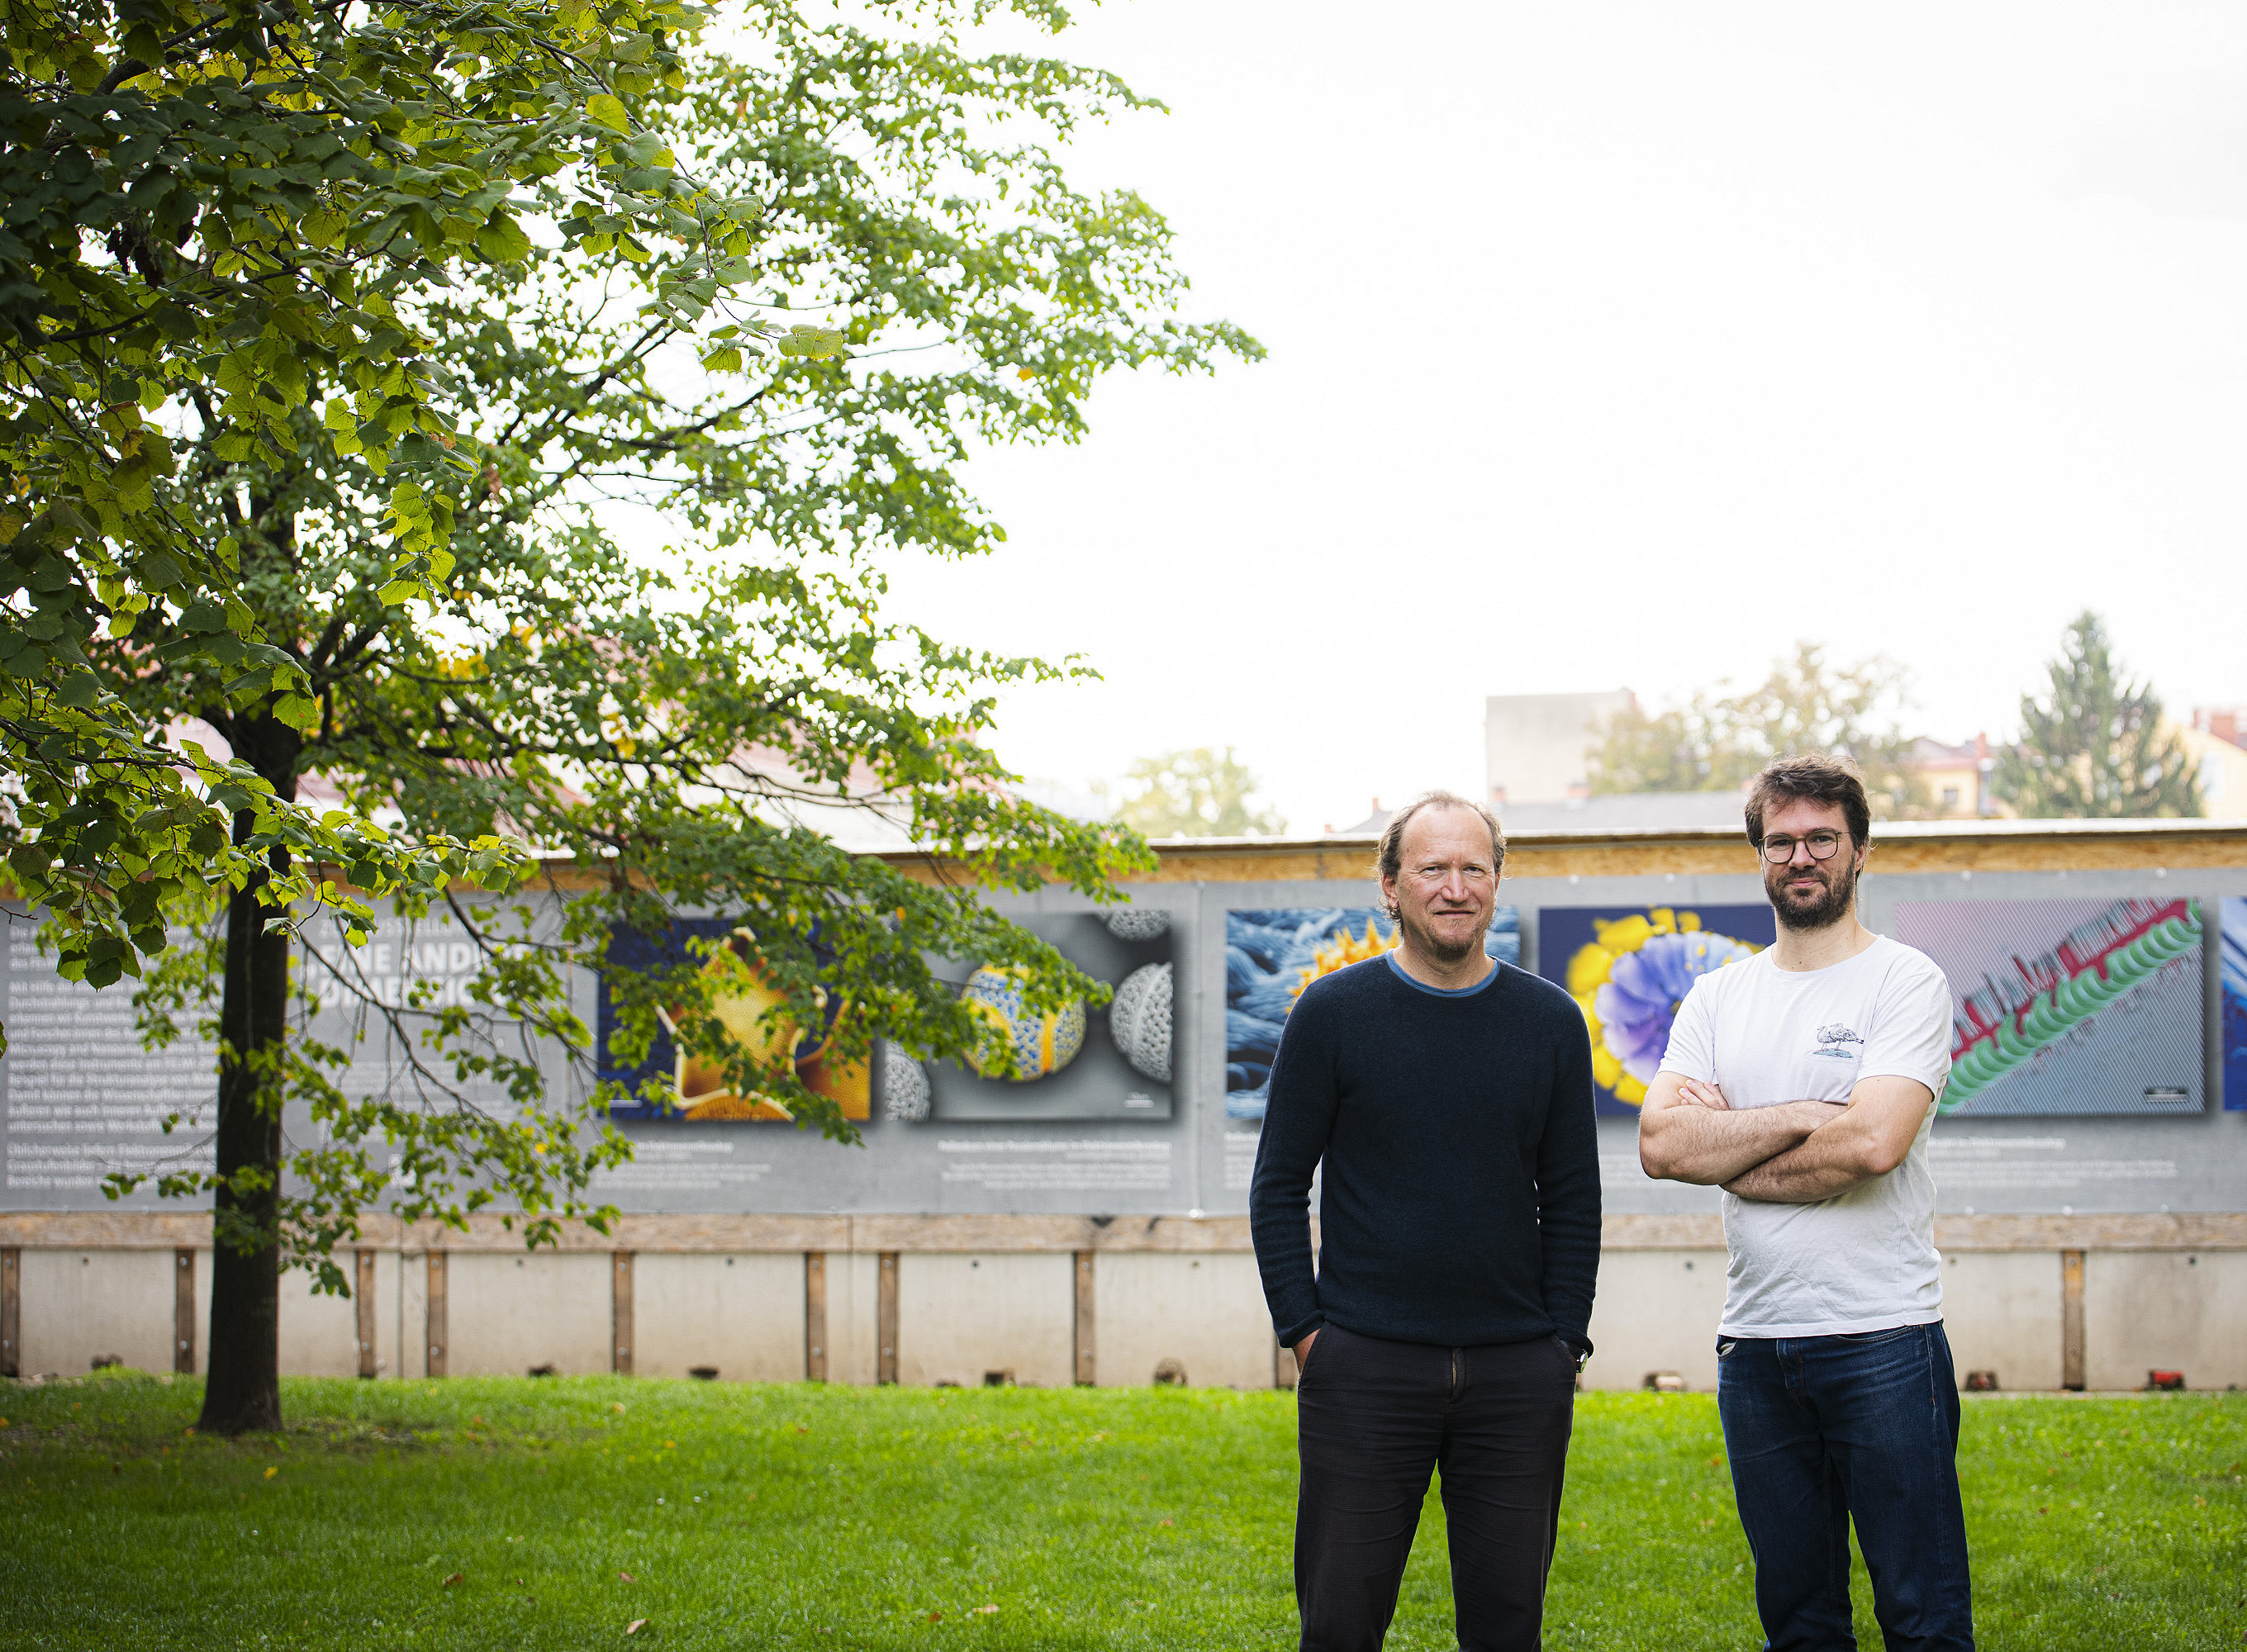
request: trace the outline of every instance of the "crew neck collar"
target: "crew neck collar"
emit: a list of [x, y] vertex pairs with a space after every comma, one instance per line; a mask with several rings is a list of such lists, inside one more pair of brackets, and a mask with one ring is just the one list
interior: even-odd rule
[[1482, 980], [1471, 986], [1456, 989], [1438, 988], [1420, 981], [1405, 971], [1393, 950], [1383, 954], [1386, 962], [1397, 979], [1417, 990], [1432, 996], [1451, 999], [1465, 998], [1482, 993], [1496, 982], [1502, 972], [1502, 966], [1493, 959], [1492, 970]]
[[1811, 970], [1791, 970], [1780, 966], [1776, 960], [1775, 949], [1767, 949], [1764, 956], [1769, 959], [1772, 971], [1784, 980], [1812, 980], [1856, 964], [1876, 954], [1890, 939], [1875, 932], [1872, 944], [1849, 957]]

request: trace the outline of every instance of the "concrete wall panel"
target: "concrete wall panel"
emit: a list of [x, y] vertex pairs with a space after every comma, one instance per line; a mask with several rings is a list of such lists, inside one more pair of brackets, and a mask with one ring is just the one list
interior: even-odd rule
[[128, 1367], [154, 1373], [169, 1373], [173, 1368], [171, 1334], [174, 1321], [175, 1260], [171, 1250], [24, 1250], [21, 1253], [21, 1369], [24, 1373], [84, 1376], [96, 1356], [117, 1355]]
[[[353, 1299], [318, 1294], [312, 1290], [313, 1278], [299, 1269], [283, 1273], [279, 1282], [278, 1366], [281, 1372], [291, 1375], [350, 1377], [358, 1375], [357, 1301]], [[347, 1278], [352, 1273], [353, 1260], [347, 1251], [340, 1259]]]
[[2062, 1382], [2061, 1259], [2056, 1252], [1953, 1252], [1944, 1254], [1943, 1273], [1944, 1328], [1960, 1384], [1973, 1369], [1994, 1371], [2003, 1390], [2059, 1390]]
[[871, 1387], [878, 1382], [878, 1257], [874, 1254], [835, 1252], [827, 1254], [829, 1382]]
[[449, 1375], [522, 1375], [530, 1369], [551, 1363], [560, 1375], [604, 1374], [614, 1368], [611, 1340], [613, 1303], [611, 1254], [598, 1252], [567, 1253], [543, 1252], [529, 1255], [488, 1253], [454, 1253], [448, 1265]]
[[206, 1248], [196, 1250], [195, 1262], [195, 1341], [193, 1370], [199, 1375], [208, 1375], [209, 1354], [208, 1344], [214, 1264], [212, 1250]]
[[635, 1371], [648, 1376], [684, 1377], [696, 1366], [714, 1366], [727, 1381], [802, 1381], [805, 1376], [804, 1266], [800, 1253], [724, 1255], [640, 1253], [634, 1266]]
[[1100, 1386], [1142, 1386], [1151, 1382], [1158, 1362], [1169, 1358], [1183, 1362], [1190, 1385], [1246, 1389], [1272, 1387], [1274, 1369], [1273, 1334], [1253, 1256], [1237, 1253], [1187, 1254], [1117, 1252], [1101, 1254], [1095, 1264], [1095, 1377]]
[[1717, 1382], [1716, 1339], [1725, 1297], [1727, 1255], [1718, 1251], [1609, 1251], [1602, 1258], [1589, 1334], [1596, 1349], [1582, 1376], [1586, 1389], [1636, 1389], [1651, 1371], [1676, 1371], [1691, 1390], [1713, 1390]]
[[2182, 1370], [2190, 1389], [2217, 1389], [2247, 1383], [2247, 1253], [2093, 1253], [2086, 1257], [2084, 1304], [2086, 1385], [2093, 1389], [2129, 1389], [2143, 1387], [2152, 1369]]
[[1022, 1385], [1067, 1386], [1074, 1381], [1074, 1290], [1071, 1256], [1065, 1253], [906, 1254], [899, 1259], [898, 1381], [904, 1385], [924, 1386], [946, 1382], [977, 1386], [989, 1371], [1011, 1369]]
[[400, 1255], [400, 1280], [396, 1331], [400, 1348], [397, 1374], [405, 1378], [425, 1378], [428, 1373], [427, 1314], [427, 1253], [406, 1251]]

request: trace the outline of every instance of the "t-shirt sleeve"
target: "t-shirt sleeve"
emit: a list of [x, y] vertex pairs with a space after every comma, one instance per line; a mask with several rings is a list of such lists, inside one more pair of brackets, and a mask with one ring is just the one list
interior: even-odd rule
[[1718, 1082], [1714, 1059], [1715, 973], [1697, 979], [1676, 1014], [1664, 1055], [1660, 1064], [1661, 1070], [1674, 1071], [1689, 1079], [1705, 1083]]
[[1881, 994], [1859, 1070], [1859, 1077], [1901, 1076], [1916, 1080], [1939, 1097], [1950, 1075], [1953, 1003], [1949, 980], [1932, 961], [1920, 955], [1907, 967], [1893, 970]]

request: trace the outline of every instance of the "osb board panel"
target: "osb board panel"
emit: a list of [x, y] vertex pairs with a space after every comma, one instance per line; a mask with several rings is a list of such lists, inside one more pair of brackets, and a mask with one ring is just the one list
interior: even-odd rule
[[[1909, 823], [1876, 826], [1868, 872], [2025, 871], [2224, 868], [2247, 866], [2247, 824], [2235, 822], [1998, 822]], [[1718, 829], [1607, 833], [1525, 833], [1509, 839], [1506, 871], [1514, 877], [1721, 874], [1754, 870], [1755, 861], [1739, 830]], [[1129, 881], [1213, 883], [1350, 880], [1369, 878], [1376, 845], [1371, 838], [1158, 843], [1159, 868]], [[883, 857], [928, 882], [958, 876], [958, 868], [927, 857], [898, 854]]]
[[[629, 1251], [700, 1253], [809, 1252], [863, 1253], [1075, 1252], [1242, 1253], [1253, 1249], [1246, 1218], [1086, 1217], [1055, 1215], [929, 1215], [826, 1216], [690, 1214], [625, 1216], [605, 1236], [576, 1223], [563, 1225], [557, 1248], [567, 1252]], [[2247, 1249], [2247, 1212], [1942, 1216], [1935, 1223], [1938, 1246], [1963, 1251], [2144, 1250], [2176, 1251]], [[161, 1249], [211, 1243], [208, 1216], [145, 1212], [45, 1213], [0, 1214], [0, 1246], [62, 1249]], [[1716, 1216], [1610, 1215], [1603, 1222], [1602, 1246], [1615, 1250], [1700, 1250], [1723, 1247], [1721, 1220]], [[367, 1220], [359, 1244], [366, 1248], [493, 1252], [518, 1250], [523, 1239], [492, 1217], [478, 1217], [466, 1234], [426, 1224], [411, 1228], [387, 1219]]]
[[[1898, 872], [2018, 871], [2231, 868], [2247, 866], [2247, 821], [1993, 821], [1886, 823], [1876, 825], [1870, 870]], [[1755, 864], [1738, 829], [1523, 832], [1508, 838], [1507, 871], [1519, 877], [1718, 874], [1752, 870]], [[1369, 877], [1377, 840], [1369, 837], [1171, 842], [1154, 845], [1158, 868], [1124, 881], [1160, 884], [1357, 880]], [[878, 856], [920, 882], [973, 882], [961, 864], [914, 851], [886, 851]], [[569, 862], [555, 861], [544, 867], [546, 886], [564, 891], [594, 886], [596, 877]]]

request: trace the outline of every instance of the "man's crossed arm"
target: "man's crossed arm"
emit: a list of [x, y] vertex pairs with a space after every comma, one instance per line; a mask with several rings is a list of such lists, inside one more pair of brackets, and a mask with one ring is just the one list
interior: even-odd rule
[[1879, 1075], [1859, 1081], [1847, 1102], [1802, 1101], [1748, 1109], [1732, 1109], [1719, 1087], [1665, 1071], [1657, 1075], [1643, 1105], [1639, 1136], [1642, 1166], [1652, 1178], [1720, 1186], [1743, 1198], [1786, 1203], [1818, 1203], [1895, 1169], [1909, 1151], [1934, 1097], [1926, 1085], [1903, 1076]]

